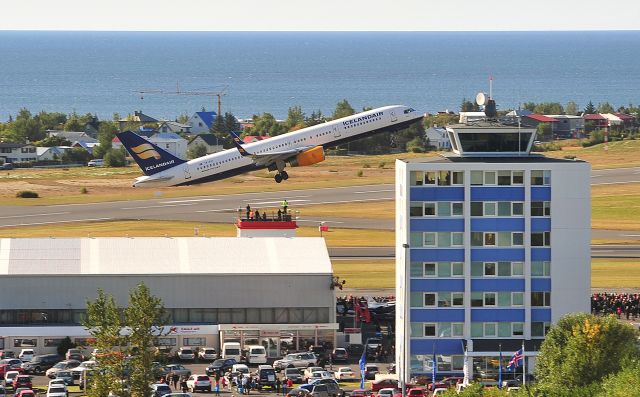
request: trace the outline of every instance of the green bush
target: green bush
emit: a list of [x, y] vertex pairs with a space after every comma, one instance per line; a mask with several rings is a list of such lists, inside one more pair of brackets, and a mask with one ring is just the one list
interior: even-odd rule
[[89, 191], [88, 190], [86, 187], [83, 187], [81, 190], [81, 194], [88, 194]]
[[383, 161], [378, 164], [378, 168], [383, 169], [385, 167], [386, 163]]
[[357, 171], [357, 176], [359, 177], [363, 177], [364, 174], [362, 170], [358, 170], [360, 171]]
[[363, 166], [363, 168], [370, 168], [370, 164], [368, 163], [364, 163]]
[[39, 196], [37, 192], [29, 191], [20, 191], [16, 193], [16, 197], [19, 198], [39, 198]]

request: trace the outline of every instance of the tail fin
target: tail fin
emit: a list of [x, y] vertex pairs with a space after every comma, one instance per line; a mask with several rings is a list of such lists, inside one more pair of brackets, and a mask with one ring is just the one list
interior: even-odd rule
[[186, 162], [185, 160], [178, 158], [145, 139], [130, 131], [117, 134], [118, 138], [128, 152], [140, 167], [145, 175], [149, 176], [158, 173]]
[[233, 132], [229, 131], [229, 135], [231, 135], [233, 142], [234, 145], [238, 150], [242, 156], [251, 156], [252, 154], [246, 151], [242, 146], [242, 141], [238, 135]]

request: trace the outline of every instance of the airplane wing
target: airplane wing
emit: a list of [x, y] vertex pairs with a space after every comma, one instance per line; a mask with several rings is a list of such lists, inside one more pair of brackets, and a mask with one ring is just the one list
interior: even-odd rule
[[230, 133], [233, 138], [233, 142], [236, 147], [242, 156], [251, 157], [256, 165], [261, 166], [267, 166], [278, 161], [286, 161], [299, 154], [315, 147], [316, 146], [304, 146], [289, 150], [277, 151], [256, 154], [256, 153], [248, 153], [242, 145], [240, 139], [235, 133]]

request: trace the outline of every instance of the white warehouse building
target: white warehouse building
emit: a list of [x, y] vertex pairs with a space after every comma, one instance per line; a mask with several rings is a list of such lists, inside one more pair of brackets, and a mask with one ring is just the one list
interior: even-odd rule
[[334, 346], [337, 327], [335, 313], [335, 294], [331, 288], [332, 270], [324, 238], [227, 238], [182, 237], [178, 238], [48, 238], [0, 239], [0, 349], [19, 352], [21, 348], [34, 348], [38, 354], [52, 353], [65, 335], [86, 346], [88, 335], [80, 325], [87, 301], [95, 299], [97, 289], [101, 288], [122, 306], [127, 304], [129, 291], [143, 281], [155, 296], [161, 298], [169, 316], [171, 333], [158, 339], [159, 347], [167, 351], [175, 351], [181, 346], [198, 347], [209, 346], [218, 347], [225, 342], [239, 342], [243, 345], [264, 344], [270, 358], [280, 357], [284, 351], [306, 350], [310, 345]]

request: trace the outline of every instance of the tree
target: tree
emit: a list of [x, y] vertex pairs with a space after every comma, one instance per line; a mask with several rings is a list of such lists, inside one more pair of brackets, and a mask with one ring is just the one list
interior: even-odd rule
[[415, 138], [408, 142], [407, 142], [406, 146], [406, 150], [409, 152], [417, 153], [421, 153], [425, 151], [425, 144], [423, 140], [419, 137], [415, 137]]
[[203, 144], [198, 144], [189, 149], [188, 152], [188, 157], [189, 159], [193, 159], [204, 156], [207, 154], [207, 147]]
[[536, 106], [537, 105], [533, 102], [526, 102], [522, 104], [522, 108], [525, 109], [529, 110], [529, 111], [533, 112]]
[[584, 110], [584, 113], [587, 114], [595, 114], [597, 111], [592, 101], [589, 101]]
[[222, 117], [215, 117], [214, 121], [210, 129], [210, 131], [218, 140], [222, 144], [225, 149], [233, 147], [232, 137], [227, 133], [226, 126]]
[[312, 112], [311, 116], [307, 118], [305, 118], [304, 122], [306, 127], [307, 127], [320, 124], [326, 122], [326, 118], [319, 109], [316, 113], [316, 111]]
[[601, 113], [599, 114], [606, 113], [614, 113], [615, 111], [612, 105], [608, 102], [604, 102], [599, 104], [597, 109], [597, 113]]
[[132, 348], [130, 364], [130, 387], [132, 396], [141, 397], [151, 397], [151, 392], [149, 385], [155, 381], [155, 375], [152, 364], [154, 360], [156, 337], [160, 335], [166, 319], [166, 313], [161, 299], [152, 295], [148, 287], [142, 283], [130, 292], [129, 303], [124, 312], [125, 323], [130, 330], [129, 343]]
[[63, 153], [61, 157], [62, 161], [66, 162], [75, 163], [86, 163], [90, 160], [91, 156], [84, 148], [80, 147], [74, 147], [73, 149], [67, 150]]
[[99, 158], [104, 158], [104, 156], [112, 147], [112, 143], [113, 139], [118, 131], [117, 127], [115, 122], [104, 121], [100, 123], [98, 131], [98, 143], [100, 144], [94, 147], [94, 157]]
[[259, 116], [255, 115], [253, 116], [254, 126], [250, 128], [248, 134], [253, 135], [269, 136], [273, 137], [287, 132], [287, 128], [283, 125], [277, 122], [277, 121], [273, 115], [269, 113], [264, 113]]
[[44, 147], [65, 146], [69, 146], [73, 143], [61, 136], [49, 136], [43, 139], [44, 140], [37, 141], [33, 143], [35, 146]]
[[545, 140], [549, 140], [551, 137], [552, 132], [552, 128], [550, 123], [539, 123], [536, 129], [537, 134], [541, 139]]
[[474, 102], [469, 101], [465, 98], [463, 98], [460, 109], [461, 112], [466, 112], [479, 111], [479, 106]]
[[38, 119], [32, 117], [31, 113], [27, 109], [23, 108], [19, 112], [15, 120], [11, 125], [10, 130], [13, 132], [9, 135], [16, 143], [23, 143], [37, 141], [44, 139], [45, 135], [44, 131]]
[[54, 112], [48, 113], [50, 112], [41, 111], [36, 117], [40, 122], [44, 130], [49, 130], [47, 129], [54, 130], [61, 129], [67, 121], [67, 115], [63, 113], [58, 112]]
[[226, 112], [223, 119], [225, 132], [228, 133], [232, 132], [238, 134], [241, 128], [241, 126], [237, 119], [232, 113]]
[[304, 128], [305, 120], [305, 114], [300, 106], [293, 106], [288, 109], [288, 115], [285, 124], [286, 128], [290, 131], [299, 129]]
[[541, 346], [536, 366], [536, 377], [541, 388], [549, 391], [582, 387], [598, 382], [607, 376], [617, 372], [634, 357], [639, 353], [637, 344], [638, 332], [631, 325], [620, 322], [614, 316], [598, 317], [584, 313], [565, 315], [550, 330]]
[[176, 118], [176, 122], [183, 124], [187, 124], [187, 121], [188, 123], [190, 117], [186, 114], [181, 114]]
[[126, 156], [123, 148], [119, 149], [115, 149], [111, 148], [104, 155], [104, 165], [108, 167], [122, 167], [126, 166]]
[[533, 110], [534, 113], [541, 114], [552, 114], [557, 115], [564, 114], [564, 110], [561, 104], [556, 102], [546, 102], [537, 104]]
[[67, 131], [83, 131], [84, 127], [84, 123], [81, 123], [80, 118], [77, 113], [73, 112], [69, 117], [65, 123], [64, 126], [64, 130]]
[[71, 348], [75, 348], [76, 344], [73, 342], [69, 336], [68, 336], [64, 338], [63, 338], [59, 345], [58, 345], [56, 349], [59, 356], [64, 357], [69, 349]]
[[349, 116], [355, 114], [355, 111], [345, 98], [342, 101], [338, 102], [332, 116], [333, 119], [336, 119]]
[[565, 113], [568, 115], [574, 115], [574, 116], [578, 114], [578, 106], [575, 102], [571, 101], [569, 101], [566, 106], [565, 109]]
[[637, 360], [617, 373], [609, 376], [602, 382], [603, 397], [631, 397], [640, 395], [640, 363]]

